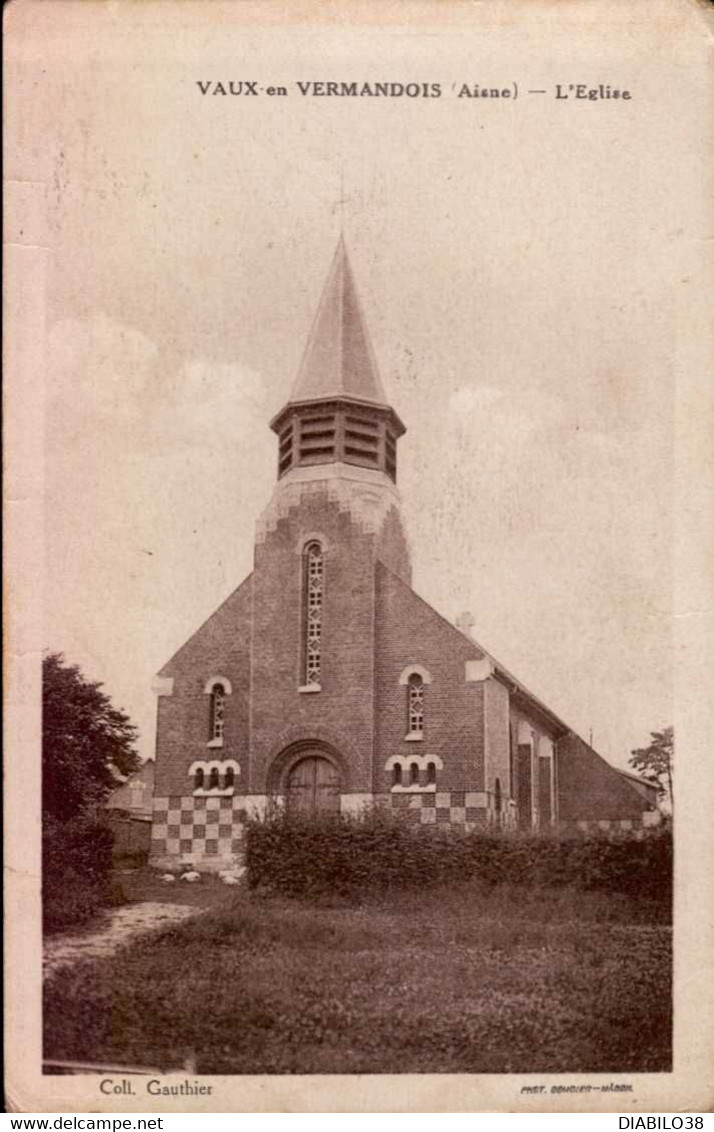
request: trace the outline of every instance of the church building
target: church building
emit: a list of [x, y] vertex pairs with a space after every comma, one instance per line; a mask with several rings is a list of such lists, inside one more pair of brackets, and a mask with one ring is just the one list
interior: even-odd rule
[[175, 654], [157, 676], [158, 716], [151, 860], [161, 866], [184, 863], [218, 871], [239, 859], [245, 815], [265, 813], [273, 803], [304, 814], [320, 811], [354, 813], [377, 803], [405, 811], [413, 822], [471, 828], [637, 830], [658, 820], [654, 787], [610, 765], [472, 638], [468, 617], [453, 625], [412, 590], [410, 552], [399, 512], [398, 447], [406, 426], [388, 402], [378, 371], [344, 242], [340, 240], [290, 400], [269, 424], [277, 438], [277, 480], [271, 500], [257, 523], [253, 572]]

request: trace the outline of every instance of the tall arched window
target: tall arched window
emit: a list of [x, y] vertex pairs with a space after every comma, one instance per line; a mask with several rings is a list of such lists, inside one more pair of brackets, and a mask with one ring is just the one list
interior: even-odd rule
[[324, 579], [324, 560], [322, 548], [318, 542], [312, 542], [306, 547], [304, 557], [304, 596], [305, 618], [304, 647], [304, 685], [319, 688], [321, 679]]
[[210, 725], [210, 741], [222, 741], [224, 736], [225, 722], [225, 700], [226, 692], [224, 686], [220, 683], [216, 683], [213, 687], [211, 692]]
[[408, 734], [413, 735], [422, 734], [424, 721], [424, 682], [422, 676], [416, 672], [409, 676], [407, 687], [408, 691]]
[[194, 790], [203, 789], [204, 785], [204, 780], [205, 778], [203, 769], [199, 767], [196, 770], [194, 776]]
[[502, 795], [500, 779], [496, 777], [494, 789], [494, 805], [497, 825], [501, 825], [502, 815]]
[[400, 763], [395, 763], [392, 769], [392, 779], [394, 787], [402, 784], [402, 767]]

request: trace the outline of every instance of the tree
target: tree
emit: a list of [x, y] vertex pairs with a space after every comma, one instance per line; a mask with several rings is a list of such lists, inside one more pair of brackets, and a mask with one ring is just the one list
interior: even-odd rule
[[115, 898], [112, 882], [112, 833], [101, 806], [117, 783], [117, 775], [129, 775], [141, 765], [134, 747], [138, 732], [123, 711], [114, 708], [99, 684], [86, 680], [77, 666], [66, 664], [61, 654], [50, 654], [43, 660], [42, 818], [43, 919], [46, 931], [59, 930], [87, 920]]
[[651, 741], [648, 747], [632, 750], [629, 761], [633, 769], [645, 779], [656, 785], [661, 796], [668, 797], [673, 812], [673, 761], [674, 739], [673, 727], [669, 726], [660, 732], [651, 732]]
[[133, 773], [141, 764], [134, 746], [138, 732], [125, 713], [113, 707], [108, 697], [101, 690], [102, 684], [87, 681], [77, 666], [66, 664], [62, 654], [54, 653], [43, 659], [42, 778], [43, 817], [66, 821], [86, 815], [103, 803], [117, 783], [117, 776]]

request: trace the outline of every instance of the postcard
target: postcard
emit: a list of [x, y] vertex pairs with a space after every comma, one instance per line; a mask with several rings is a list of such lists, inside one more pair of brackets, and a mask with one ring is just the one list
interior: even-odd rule
[[6, 9], [6, 886], [6, 1090], [15, 1112], [708, 1111], [712, 1103], [712, 549], [712, 405], [711, 8], [683, 1], [359, 2], [18, 0]]

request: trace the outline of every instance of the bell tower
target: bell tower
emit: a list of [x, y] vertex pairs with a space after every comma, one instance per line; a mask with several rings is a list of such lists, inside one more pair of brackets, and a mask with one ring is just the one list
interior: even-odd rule
[[271, 501], [258, 523], [258, 542], [297, 502], [320, 489], [374, 536], [376, 556], [409, 584], [411, 573], [408, 548], [400, 517], [400, 498], [396, 487], [398, 441], [407, 429], [387, 400], [371, 345], [344, 239], [340, 237], [292, 392], [286, 404], [269, 424], [278, 437], [277, 484]]
[[278, 439], [277, 479], [270, 502], [258, 521], [252, 580], [250, 790], [318, 798], [361, 796], [373, 790], [378, 563], [409, 585], [411, 572], [409, 550], [401, 520], [397, 478], [397, 444], [406, 429], [387, 399], [377, 370], [344, 241], [340, 238], [291, 396], [270, 424]]
[[270, 424], [279, 439], [278, 478], [289, 476], [294, 470], [332, 464], [343, 464], [381, 472], [394, 483], [397, 475], [397, 442], [406, 430], [395, 411], [389, 406], [379, 375], [358, 298], [345, 244], [341, 236], [292, 393], [287, 404]]

